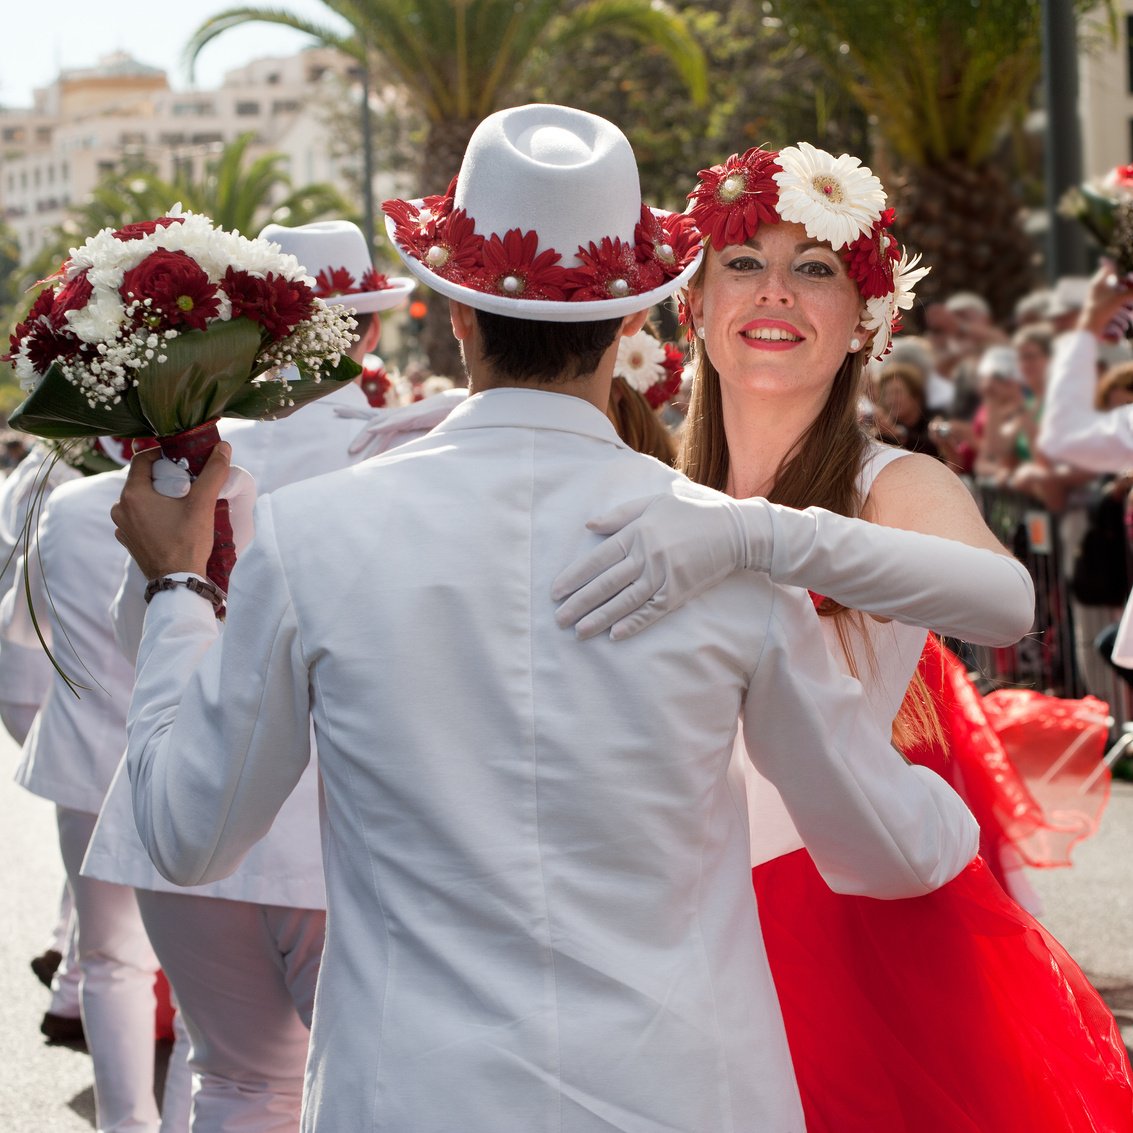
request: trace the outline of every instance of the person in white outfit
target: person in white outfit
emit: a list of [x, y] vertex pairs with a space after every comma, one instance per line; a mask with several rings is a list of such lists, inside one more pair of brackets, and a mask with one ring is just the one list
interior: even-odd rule
[[[1037, 442], [1039, 449], [1052, 460], [1063, 461], [1096, 473], [1123, 472], [1133, 465], [1133, 409], [1126, 405], [1107, 410], [1095, 409], [1094, 397], [1099, 375], [1098, 359], [1107, 335], [1125, 324], [1133, 304], [1133, 290], [1128, 281], [1117, 276], [1112, 263], [1104, 262], [1091, 280], [1076, 326], [1056, 338], [1045, 402]], [[1133, 599], [1129, 599], [1112, 643], [1111, 662], [1123, 669], [1133, 669]]]
[[228, 874], [269, 826], [309, 761], [308, 717], [313, 719], [324, 798], [328, 930], [314, 1013], [302, 1128], [312, 1133], [390, 1129], [427, 1133], [498, 1133], [502, 1130], [803, 1133], [800, 1105], [750, 893], [747, 820], [726, 776], [740, 711], [748, 754], [777, 786], [830, 885], [886, 897], [925, 892], [953, 877], [972, 858], [978, 832], [964, 805], [939, 778], [904, 763], [865, 711], [860, 686], [830, 662], [806, 594], [776, 587], [764, 573], [738, 573], [635, 642], [579, 641], [556, 625], [550, 584], [564, 564], [595, 540], [583, 527], [594, 507], [664, 491], [716, 497], [621, 443], [605, 413], [619, 336], [639, 330], [650, 307], [685, 282], [700, 260], [676, 215], [643, 211], [630, 144], [610, 122], [566, 107], [534, 105], [494, 113], [475, 130], [452, 196], [431, 203], [387, 203], [391, 229], [412, 272], [447, 297], [469, 371], [471, 396], [427, 436], [356, 467], [282, 490], [259, 500], [254, 541], [234, 570], [229, 618], [220, 636], [210, 603], [177, 582], [201, 573], [210, 548], [213, 499], [227, 469], [222, 445], [184, 501], [153, 493], [150, 459], [138, 458], [113, 517], [146, 577], [175, 580], [150, 602], [130, 715], [128, 760], [139, 832], [159, 870], [183, 885]]
[[[125, 567], [126, 553], [116, 541], [108, 510], [121, 491], [125, 471], [69, 481], [54, 490], [43, 511], [34, 545], [25, 555], [28, 584], [13, 586], [0, 609], [0, 668], [12, 649], [22, 661], [41, 648], [32, 619], [33, 612], [60, 667], [82, 687], [77, 696], [59, 673], [47, 667], [48, 688], [24, 744], [17, 781], [29, 791], [56, 803], [60, 850], [74, 904], [82, 1018], [93, 1067], [98, 1133], [157, 1133], [160, 1119], [154, 1093], [155, 980], [158, 967], [130, 888], [80, 876], [80, 866], [108, 786], [125, 747], [126, 714], [134, 673], [107, 630], [109, 608]], [[176, 1099], [188, 1096], [175, 1069], [167, 1080], [166, 1109], [187, 1112]], [[169, 1123], [165, 1133], [183, 1133], [185, 1126]]]
[[[84, 874], [135, 886], [145, 923], [191, 1037], [190, 1062], [194, 1076], [192, 1133], [293, 1133], [297, 1129], [312, 1010], [325, 930], [325, 892], [322, 879], [316, 766], [313, 760], [267, 833], [232, 876], [187, 890], [174, 885], [153, 870], [133, 822], [127, 778], [121, 773], [101, 818], [84, 866]], [[251, 473], [260, 493], [346, 466], [353, 461], [349, 448], [361, 425], [355, 411], [368, 405], [354, 382], [278, 421], [221, 422], [240, 466]], [[325, 221], [290, 229], [271, 224], [260, 234], [299, 259], [327, 302], [346, 304], [356, 312], [358, 338], [350, 354], [358, 360], [378, 344], [381, 313], [403, 304], [415, 283], [407, 277], [383, 278], [374, 274], [363, 233], [345, 221]], [[125, 621], [136, 617], [136, 611], [121, 608], [132, 602], [143, 611], [142, 584], [121, 594], [118, 608]]]

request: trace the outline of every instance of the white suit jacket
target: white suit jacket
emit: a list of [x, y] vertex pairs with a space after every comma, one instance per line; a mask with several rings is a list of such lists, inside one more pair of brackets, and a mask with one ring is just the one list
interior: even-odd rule
[[[221, 435], [233, 445], [233, 462], [248, 470], [256, 481], [257, 492], [263, 494], [290, 483], [340, 469], [353, 462], [348, 450], [361, 425], [357, 415], [341, 415], [338, 410], [369, 411], [368, 403], [356, 384], [351, 383], [279, 421], [240, 421], [221, 419]], [[192, 888], [194, 895], [305, 909], [323, 909], [326, 903], [321, 856], [317, 771], [313, 763], [300, 779], [267, 832], [232, 874]], [[137, 833], [124, 761], [109, 791], [83, 863], [83, 875], [136, 888], [162, 891], [179, 890], [155, 869]], [[119, 613], [130, 600], [140, 611], [144, 584], [139, 572], [131, 566], [131, 579], [120, 598]], [[130, 622], [138, 614], [128, 612]]]
[[[38, 442], [0, 485], [0, 598], [23, 580], [18, 549], [21, 545], [25, 523], [30, 510], [40, 508], [58, 485], [80, 477], [80, 473], [61, 460], [53, 460], [51, 449]], [[0, 716], [11, 735], [22, 745], [51, 682], [53, 670], [37, 639], [29, 644], [19, 644], [10, 637], [0, 658]]]
[[58, 662], [73, 680], [85, 687], [77, 697], [53, 668], [47, 668], [44, 699], [25, 741], [17, 781], [31, 792], [71, 809], [97, 814], [125, 746], [126, 712], [133, 683], [133, 667], [121, 654], [108, 627], [107, 612], [125, 568], [126, 552], [116, 540], [109, 510], [120, 496], [125, 470], [69, 481], [55, 489], [43, 511], [36, 540], [28, 556], [31, 608], [24, 585], [16, 584], [0, 605], [0, 669], [11, 649], [19, 660], [36, 653], [36, 671], [43, 671], [43, 653], [31, 619], [33, 611]]
[[[1074, 331], [1060, 336], [1055, 343], [1038, 442], [1039, 447], [1049, 458], [1066, 461], [1086, 470], [1100, 473], [1121, 472], [1133, 467], [1133, 408], [1125, 405], [1105, 412], [1094, 409], [1094, 397], [1098, 376], [1098, 344], [1095, 335], [1084, 331]], [[1133, 669], [1133, 600], [1132, 596], [1124, 610], [1112, 652], [1113, 662]]]
[[563, 566], [595, 542], [584, 521], [613, 504], [666, 490], [709, 493], [623, 445], [601, 411], [569, 395], [508, 389], [474, 395], [428, 436], [354, 468], [280, 491], [259, 501], [255, 541], [233, 572], [231, 616], [218, 642], [209, 604], [182, 588], [157, 595], [147, 613], [130, 724], [129, 764], [139, 829], [158, 867], [185, 885], [226, 873], [264, 829], [308, 762], [307, 712], [313, 713], [326, 808], [327, 937], [316, 1002], [303, 1122], [305, 1131], [431, 1133], [599, 1133], [803, 1133], [803, 1119], [752, 900], [745, 805], [726, 775], [739, 713], [762, 772], [777, 785], [822, 870], [838, 888], [893, 896], [922, 892], [954, 875], [975, 854], [976, 826], [958, 797], [933, 773], [905, 764], [861, 710], [861, 686], [835, 671], [806, 594], [776, 589], [763, 575], [738, 574], [631, 641], [579, 640], [555, 625], [550, 583]]

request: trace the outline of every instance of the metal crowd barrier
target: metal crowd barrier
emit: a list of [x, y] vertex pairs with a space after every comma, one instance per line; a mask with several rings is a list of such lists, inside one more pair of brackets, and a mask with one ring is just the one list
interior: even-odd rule
[[999, 540], [1028, 568], [1036, 589], [1036, 615], [1033, 631], [1009, 649], [962, 645], [961, 653], [984, 691], [1004, 687], [1033, 688], [1056, 696], [1075, 697], [1091, 694], [1107, 702], [1117, 727], [1133, 720], [1133, 700], [1129, 688], [1097, 654], [1092, 643], [1099, 632], [1121, 616], [1121, 608], [1083, 606], [1072, 598], [1069, 580], [1075, 546], [1063, 536], [1071, 516], [1051, 513], [1029, 496], [1012, 490], [977, 482], [970, 487], [987, 524]]

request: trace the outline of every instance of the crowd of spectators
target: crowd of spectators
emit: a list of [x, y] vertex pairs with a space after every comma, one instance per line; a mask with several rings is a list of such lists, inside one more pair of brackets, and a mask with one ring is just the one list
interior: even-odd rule
[[[996, 323], [987, 302], [975, 293], [958, 293], [923, 310], [924, 333], [899, 335], [885, 360], [873, 368], [861, 418], [881, 440], [943, 460], [970, 483], [979, 500], [1011, 499], [1020, 507], [1045, 514], [1059, 541], [1062, 592], [1050, 595], [1050, 604], [1068, 611], [1074, 622], [1079, 690], [1114, 700], [1113, 676], [1099, 658], [1094, 639], [1119, 619], [1129, 588], [1127, 531], [1133, 531], [1133, 469], [1115, 469], [1105, 477], [1050, 457], [1037, 443], [1055, 338], [1075, 326], [1087, 294], [1088, 279], [1067, 276], [1054, 287], [1024, 296], [1008, 324]], [[1127, 339], [1101, 345], [1095, 407], [1102, 410], [1133, 403], [1133, 344]]]

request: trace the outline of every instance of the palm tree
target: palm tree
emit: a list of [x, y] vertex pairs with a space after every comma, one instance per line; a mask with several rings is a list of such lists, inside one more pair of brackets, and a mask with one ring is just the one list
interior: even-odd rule
[[[456, 173], [473, 129], [487, 115], [507, 105], [539, 50], [557, 55], [578, 48], [585, 40], [617, 35], [661, 49], [684, 80], [694, 98], [703, 103], [707, 87], [705, 58], [682, 17], [660, 0], [506, 0], [325, 0], [326, 7], [349, 25], [348, 34], [279, 9], [240, 7], [223, 12], [202, 23], [185, 49], [190, 65], [210, 41], [231, 28], [256, 21], [292, 27], [360, 61], [367, 75], [400, 89], [427, 119], [427, 134], [416, 171], [421, 193], [441, 192]], [[460, 364], [441, 304], [433, 303], [424, 342], [432, 367], [440, 373], [460, 374]]]
[[[934, 267], [918, 291], [927, 302], [964, 289], [982, 292], [1001, 318], [1009, 314], [1016, 299], [1032, 286], [1036, 257], [1033, 242], [1022, 227], [1022, 201], [1009, 173], [1012, 161], [1004, 143], [1029, 109], [1041, 71], [1042, 25], [1041, 0], [932, 0], [773, 0], [775, 13], [784, 19], [801, 45], [824, 61], [831, 73], [872, 120], [878, 149], [876, 164], [894, 166], [887, 180], [907, 237]], [[1074, 0], [1080, 18], [1097, 9], [1113, 20], [1112, 0]]]
[[185, 210], [206, 215], [221, 227], [254, 236], [269, 220], [293, 226], [331, 215], [342, 216], [349, 207], [335, 188], [321, 182], [295, 189], [283, 166], [285, 155], [275, 152], [249, 159], [248, 150], [255, 135], [245, 134], [224, 146], [214, 161], [208, 161], [198, 177], [178, 175], [171, 181], [161, 178], [151, 166], [145, 165], [111, 173], [96, 186], [85, 203], [72, 214], [30, 267], [32, 279], [45, 277], [74, 244], [107, 227], [116, 227], [162, 215], [177, 201]]

